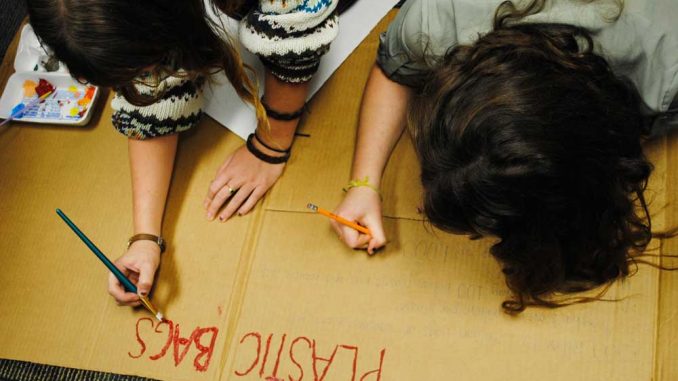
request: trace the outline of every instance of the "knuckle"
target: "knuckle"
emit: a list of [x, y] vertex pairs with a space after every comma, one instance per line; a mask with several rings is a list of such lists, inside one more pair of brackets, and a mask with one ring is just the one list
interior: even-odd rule
[[214, 197], [217, 192], [220, 188], [216, 183], [214, 180], [210, 185], [208, 189], [209, 195], [210, 197]]

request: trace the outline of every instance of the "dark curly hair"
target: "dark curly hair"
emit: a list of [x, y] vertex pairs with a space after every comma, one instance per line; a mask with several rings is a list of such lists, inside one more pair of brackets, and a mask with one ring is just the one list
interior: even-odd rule
[[643, 112], [643, 104], [636, 90], [613, 73], [604, 58], [593, 52], [593, 41], [587, 30], [569, 25], [512, 22], [544, 8], [544, 1], [533, 1], [526, 9], [518, 10], [508, 1], [497, 10], [494, 28], [471, 46], [457, 46], [450, 50], [431, 73], [423, 87], [410, 103], [409, 122], [421, 163], [425, 214], [433, 225], [450, 232], [499, 237], [490, 252], [500, 263], [515, 298], [501, 304], [506, 312], [517, 313], [532, 305], [553, 307], [595, 299], [583, 297], [557, 301], [555, 295], [592, 289], [628, 275], [634, 258], [644, 251], [652, 237], [650, 219], [644, 193], [653, 166], [642, 153], [641, 140], [649, 131], [649, 119]]

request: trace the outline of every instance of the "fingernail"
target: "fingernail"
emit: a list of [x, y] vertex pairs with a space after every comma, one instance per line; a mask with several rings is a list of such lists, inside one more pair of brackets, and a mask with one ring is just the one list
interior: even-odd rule
[[224, 222], [225, 220], [226, 219], [222, 216], [218, 216], [220, 217], [218, 218], [220, 222]]
[[212, 213], [208, 213], [206, 217], [207, 217], [207, 219], [211, 221], [212, 220], [214, 219], [214, 215]]

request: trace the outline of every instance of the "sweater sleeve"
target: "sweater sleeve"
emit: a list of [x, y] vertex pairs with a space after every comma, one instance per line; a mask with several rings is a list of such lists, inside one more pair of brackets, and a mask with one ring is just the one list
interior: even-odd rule
[[408, 0], [402, 6], [393, 22], [389, 26], [386, 32], [381, 34], [377, 57], [377, 64], [390, 79], [403, 85], [416, 88], [422, 84], [427, 73], [431, 68], [435, 67], [439, 58], [443, 56], [448, 49], [458, 44], [457, 23], [455, 16], [454, 1], [446, 0]]
[[138, 106], [129, 102], [120, 94], [116, 93], [111, 103], [113, 111], [112, 124], [118, 131], [127, 137], [140, 140], [177, 133], [189, 129], [199, 122], [202, 113], [203, 101], [203, 90], [204, 78], [190, 79], [183, 77], [170, 76], [162, 80], [159, 86], [155, 87], [143, 85], [143, 78], [135, 85], [137, 90], [140, 94], [152, 96], [162, 94], [156, 102], [147, 106]]
[[276, 77], [285, 82], [297, 83], [309, 81], [318, 68], [321, 56], [327, 52], [331, 43], [338, 34], [338, 17], [336, 13], [336, 8], [339, 0], [261, 0], [258, 6], [254, 9], [241, 21], [239, 31], [239, 38], [244, 47], [259, 57], [262, 62]]

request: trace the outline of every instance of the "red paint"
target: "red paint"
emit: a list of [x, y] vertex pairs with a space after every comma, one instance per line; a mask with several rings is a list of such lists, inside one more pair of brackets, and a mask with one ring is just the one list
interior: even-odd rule
[[[174, 328], [174, 334], [173, 339], [174, 349], [173, 354], [175, 365], [176, 367], [182, 362], [188, 351], [192, 342], [193, 336], [191, 336], [188, 338], [184, 338], [180, 336], [180, 329], [179, 324], [176, 324]], [[180, 348], [184, 345], [183, 349]]]
[[277, 355], [276, 360], [272, 374], [273, 377], [277, 377], [277, 374], [279, 366], [281, 356], [282, 352], [285, 342], [287, 334], [284, 334], [282, 338], [281, 344], [280, 344]]
[[357, 369], [358, 351], [358, 347], [355, 346], [341, 345], [342, 348], [349, 350], [353, 350], [354, 352], [354, 356], [352, 366], [352, 374], [351, 381], [355, 381], [355, 377]]
[[153, 360], [157, 360], [165, 356], [167, 351], [172, 343], [173, 339], [173, 333], [174, 327], [173, 322], [163, 319], [163, 321], [157, 324], [155, 328], [155, 333], [160, 333], [159, 328], [163, 325], [167, 325], [169, 328], [166, 342], [164, 346], [163, 346], [158, 354], [150, 356], [149, 359]]
[[293, 340], [290, 346], [289, 353], [290, 358], [291, 362], [295, 364], [298, 368], [301, 374], [297, 380], [294, 380], [290, 374], [289, 376], [289, 380], [292, 381], [301, 381], [303, 378], [304, 373], [301, 364], [298, 363], [295, 358], [293, 354], [293, 349], [296, 343], [299, 341], [303, 340], [307, 342], [309, 348], [310, 350], [313, 346], [312, 341], [305, 337], [298, 337], [294, 340]]
[[260, 356], [261, 344], [261, 335], [256, 332], [250, 332], [241, 338], [240, 343], [241, 344], [250, 336], [254, 336], [257, 340], [257, 344], [256, 357], [251, 366], [247, 370], [243, 372], [235, 371], [235, 374], [239, 376], [244, 376], [248, 374], [255, 368], [259, 361]]
[[[312, 352], [313, 366], [313, 370], [316, 381], [322, 381], [326, 375], [331, 365], [334, 360], [336, 354], [339, 347], [339, 345], [336, 345], [330, 357], [326, 359], [327, 358], [322, 358], [316, 355], [316, 343], [314, 339], [313, 344]], [[327, 363], [320, 377], [318, 377], [317, 366], [317, 361], [323, 361]]]
[[40, 97], [49, 92], [54, 92], [55, 88], [51, 83], [44, 79], [40, 78], [38, 84], [35, 88], [35, 91], [39, 98]]
[[[209, 365], [212, 355], [218, 332], [218, 329], [215, 327], [209, 327], [207, 328], [198, 328], [194, 331], [193, 335], [193, 339], [196, 347], [200, 352], [194, 359], [194, 366], [197, 370], [202, 372], [206, 371]], [[208, 346], [204, 346], [201, 340], [202, 336], [211, 333], [211, 338]], [[204, 360], [201, 364], [200, 360], [204, 358]]]
[[274, 334], [270, 334], [267, 339], [265, 352], [261, 367], [259, 372], [259, 376], [262, 377], [264, 373], [264, 369], [267, 361], [268, 355], [270, 348], [271, 341]]
[[130, 353], [132, 352], [127, 352], [130, 357], [135, 359], [140, 357], [144, 354], [146, 350], [146, 346], [144, 341], [141, 338], [139, 331], [139, 325], [141, 321], [148, 321], [152, 324], [150, 325], [153, 326], [153, 320], [149, 318], [141, 318], [137, 321], [136, 326], [136, 338], [137, 342], [141, 345], [141, 349], [139, 354], [135, 356]]
[[173, 348], [172, 355], [175, 367], [178, 367], [189, 354], [195, 352], [190, 350], [194, 347], [198, 351], [193, 360], [193, 365], [196, 370], [200, 372], [204, 372], [208, 369], [213, 353], [218, 333], [218, 327], [196, 327], [188, 337], [181, 337], [179, 324], [175, 324], [170, 320], [166, 319], [156, 324], [154, 320], [145, 317], [139, 319], [136, 323], [136, 339], [141, 347], [139, 355], [134, 355], [130, 352], [127, 353], [131, 358], [138, 359], [146, 352], [147, 346], [141, 335], [142, 328], [140, 323], [143, 321], [149, 321], [152, 334], [162, 334], [166, 333], [160, 328], [164, 325], [167, 326], [167, 339], [161, 349], [155, 354], [148, 357], [151, 361], [156, 361], [166, 356], [169, 349]]
[[375, 374], [375, 372], [377, 376], [376, 381], [380, 381], [381, 379], [381, 375], [383, 364], [384, 357], [385, 353], [385, 349], [382, 349], [380, 353], [379, 367], [376, 369], [365, 373], [360, 379], [360, 381], [363, 381], [368, 375]]
[[[313, 381], [323, 381], [326, 377], [332, 364], [336, 361], [345, 361], [345, 356], [336, 356], [339, 351], [351, 351], [353, 354], [351, 363], [350, 381], [381, 381], [386, 349], [380, 349], [378, 367], [372, 369], [364, 364], [366, 362], [364, 358], [360, 367], [359, 347], [354, 345], [336, 344], [328, 358], [319, 356], [318, 344], [316, 341], [303, 336], [296, 337], [289, 345], [288, 352], [288, 359], [283, 358], [282, 354], [287, 341], [287, 334], [282, 334], [272, 374], [264, 379], [268, 381], [300, 381], [304, 380], [305, 368], [299, 360], [306, 355], [308, 359], [303, 364], [311, 364], [313, 375]], [[257, 339], [256, 357], [245, 371], [235, 371], [235, 375], [242, 377], [248, 375], [259, 365], [259, 380], [263, 377], [271, 344], [275, 335], [270, 333], [267, 337], [262, 364], [259, 363], [262, 352], [262, 334], [258, 332], [250, 332], [241, 337], [240, 344], [251, 339]], [[298, 375], [296, 379], [291, 373], [286, 376], [278, 376], [278, 370], [283, 362], [289, 362], [288, 367], [296, 367]], [[306, 342], [310, 353], [299, 353], [297, 343]], [[345, 379], [335, 370], [332, 377], [341, 377], [346, 380], [349, 376], [348, 371], [345, 371]], [[236, 353], [246, 353], [241, 350]], [[340, 369], [347, 369], [343, 365]], [[362, 369], [359, 373], [358, 369]]]

